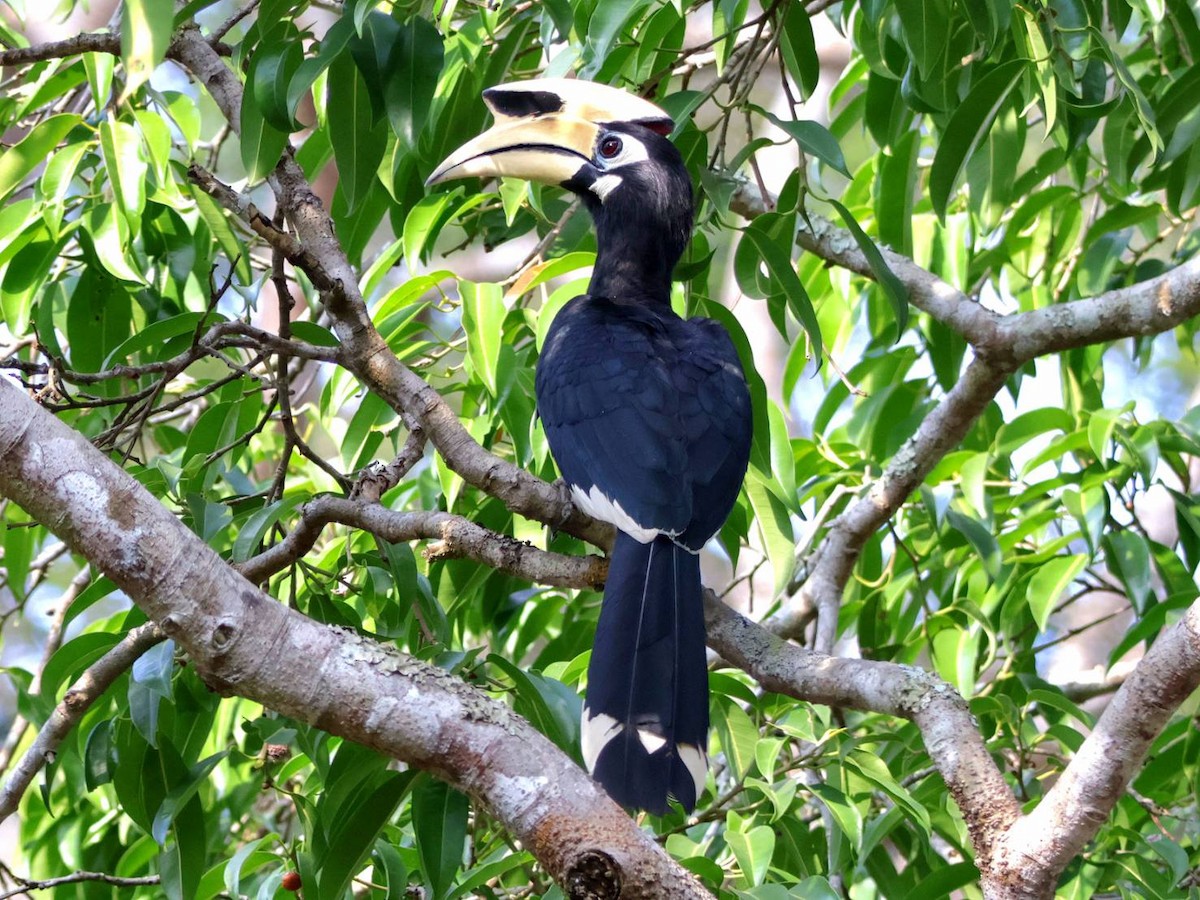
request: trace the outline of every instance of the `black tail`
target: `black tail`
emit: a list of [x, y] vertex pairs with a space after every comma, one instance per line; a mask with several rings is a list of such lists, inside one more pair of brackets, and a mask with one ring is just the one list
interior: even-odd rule
[[589, 683], [582, 724], [582, 750], [590, 771], [620, 805], [665, 814], [670, 794], [688, 811], [693, 810], [707, 773], [708, 688], [699, 558], [663, 536], [646, 545], [623, 533], [617, 533], [588, 675]]

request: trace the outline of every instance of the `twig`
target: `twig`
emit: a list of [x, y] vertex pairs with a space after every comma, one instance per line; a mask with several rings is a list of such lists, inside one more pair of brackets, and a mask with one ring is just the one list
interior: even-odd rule
[[48, 879], [29, 879], [18, 876], [10, 872], [11, 877], [19, 883], [19, 887], [0, 893], [0, 900], [5, 900], [36, 890], [48, 890], [60, 886], [89, 882], [99, 882], [117, 887], [131, 887], [157, 885], [161, 883], [161, 876], [156, 875], [129, 877], [117, 876], [99, 872], [80, 871], [64, 876]]
[[52, 759], [59, 745], [88, 709], [120, 675], [126, 671], [145, 651], [166, 637], [155, 623], [146, 623], [130, 631], [123, 639], [83, 673], [68, 690], [41, 729], [33, 744], [13, 769], [9, 779], [0, 790], [0, 822], [15, 812], [24, 794], [40, 769]]
[[[42, 657], [29, 689], [32, 695], [40, 692], [43, 673], [48, 662], [61, 645], [63, 626], [66, 615], [72, 603], [91, 581], [91, 569], [86, 564], [74, 577], [55, 605], [48, 633], [44, 644]], [[14, 718], [4, 743], [0, 748], [0, 774], [7, 769], [30, 723], [18, 713]]]

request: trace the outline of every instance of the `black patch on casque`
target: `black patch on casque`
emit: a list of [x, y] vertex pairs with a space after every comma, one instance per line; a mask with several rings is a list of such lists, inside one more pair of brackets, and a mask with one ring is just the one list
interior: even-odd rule
[[632, 123], [646, 128], [664, 137], [669, 137], [674, 129], [675, 125], [674, 121], [666, 116], [661, 118], [647, 118], [636, 120]]
[[514, 117], [537, 116], [556, 112], [562, 109], [563, 101], [559, 95], [551, 91], [504, 90], [497, 88], [491, 88], [483, 91], [483, 96], [498, 114]]

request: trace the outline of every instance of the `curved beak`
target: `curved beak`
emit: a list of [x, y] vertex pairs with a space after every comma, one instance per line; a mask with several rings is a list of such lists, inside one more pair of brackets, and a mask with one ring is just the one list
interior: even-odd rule
[[591, 159], [596, 138], [601, 129], [594, 123], [561, 113], [521, 119], [502, 119], [492, 128], [457, 149], [439, 165], [425, 183], [429, 185], [452, 179], [476, 176], [511, 176], [554, 184], [567, 182]]
[[674, 124], [666, 113], [651, 102], [612, 86], [574, 79], [535, 79], [488, 88], [482, 96], [497, 120], [491, 129], [454, 151], [427, 179], [427, 186], [451, 179], [475, 176], [512, 176], [558, 185], [571, 180], [592, 158], [596, 139], [604, 123], [635, 123], [668, 135]]

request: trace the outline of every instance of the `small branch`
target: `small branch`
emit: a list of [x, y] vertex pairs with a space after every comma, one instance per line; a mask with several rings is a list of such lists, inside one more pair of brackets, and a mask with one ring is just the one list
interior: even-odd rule
[[316, 543], [325, 525], [336, 523], [365, 530], [390, 543], [400, 543], [424, 539], [437, 541], [426, 552], [427, 559], [469, 558], [522, 579], [551, 586], [595, 588], [603, 584], [607, 574], [607, 562], [599, 556], [578, 557], [548, 552], [489, 530], [465, 518], [444, 512], [430, 511], [401, 512], [388, 509], [376, 503], [324, 495], [302, 506], [300, 520], [283, 541], [235, 568], [251, 582], [260, 583], [305, 555]]
[[48, 890], [61, 886], [86, 882], [98, 882], [118, 887], [132, 887], [156, 885], [161, 884], [161, 876], [156, 875], [132, 877], [117, 876], [99, 872], [79, 871], [69, 875], [48, 879], [39, 880], [23, 878], [10, 873], [11, 877], [20, 884], [17, 888], [0, 893], [0, 900], [7, 900], [35, 890]]
[[149, 648], [164, 639], [166, 635], [153, 623], [147, 623], [132, 630], [116, 645], [83, 673], [68, 690], [40, 731], [33, 744], [14, 768], [9, 779], [0, 790], [0, 822], [15, 812], [25, 792], [43, 766], [53, 759], [58, 747], [87, 710], [122, 673]]
[[418, 429], [409, 433], [405, 443], [395, 458], [390, 463], [370, 465], [360, 473], [350, 494], [350, 499], [378, 503], [383, 494], [395, 487], [423, 457], [426, 441], [423, 431]]
[[225, 209], [243, 221], [272, 248], [282, 253], [292, 265], [304, 272], [318, 289], [324, 292], [341, 292], [341, 285], [327, 273], [319, 260], [305, 249], [296, 238], [279, 228], [252, 203], [238, 194], [200, 165], [193, 163], [188, 167], [188, 179], [215, 200]]
[[251, 0], [245, 6], [240, 9], [234, 11], [224, 22], [213, 31], [211, 39], [215, 41], [221, 40], [241, 21], [257, 9], [259, 5], [260, 0]]
[[102, 32], [79, 34], [67, 39], [34, 45], [29, 47], [0, 51], [0, 67], [19, 66], [93, 52], [105, 53], [113, 55], [120, 55], [120, 38], [118, 34]]
[[803, 610], [809, 603], [817, 607], [818, 623], [814, 649], [824, 653], [830, 652], [835, 641], [838, 610], [843, 593], [864, 545], [873, 533], [893, 516], [944, 455], [960, 442], [1006, 381], [1012, 370], [976, 357], [948, 395], [925, 417], [915, 435], [904, 444], [866, 495], [854, 503], [832, 523], [814, 558], [806, 580], [795, 597], [778, 613], [765, 623], [770, 630], [793, 625], [797, 615], [796, 606]]

